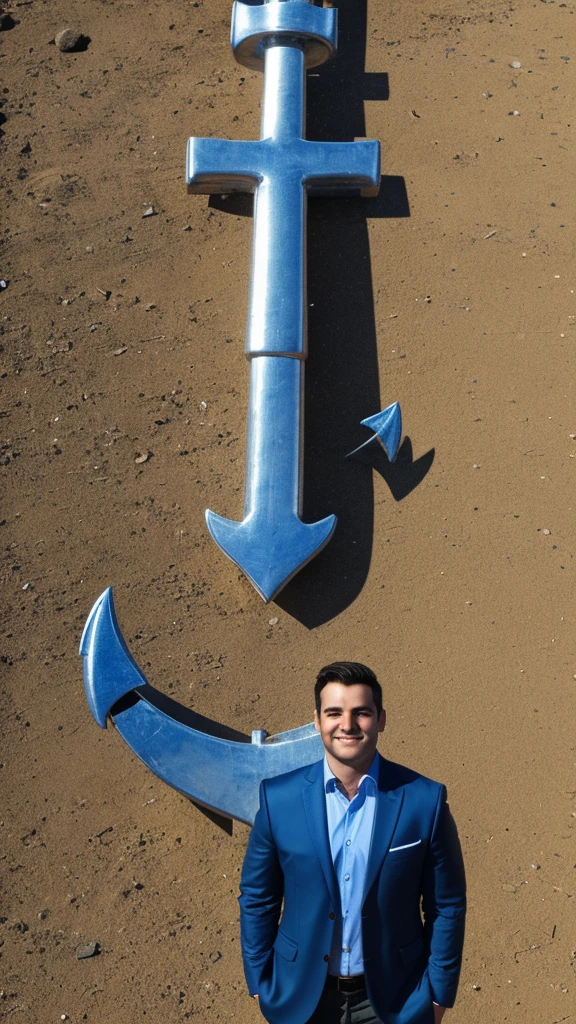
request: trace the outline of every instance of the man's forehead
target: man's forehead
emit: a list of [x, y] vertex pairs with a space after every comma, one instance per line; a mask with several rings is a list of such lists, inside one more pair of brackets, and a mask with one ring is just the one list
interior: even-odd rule
[[[373, 701], [370, 703], [364, 703], [359, 705], [355, 705], [351, 708], [349, 710], [356, 712], [368, 710], [375, 710], [375, 705]], [[330, 704], [326, 706], [322, 706], [322, 711], [326, 712], [339, 711], [343, 711], [343, 706], [340, 704]]]
[[322, 710], [340, 710], [345, 706], [354, 710], [359, 710], [368, 708], [373, 710], [376, 706], [371, 688], [366, 684], [360, 683], [347, 685], [335, 680], [327, 683], [320, 693], [320, 701]]

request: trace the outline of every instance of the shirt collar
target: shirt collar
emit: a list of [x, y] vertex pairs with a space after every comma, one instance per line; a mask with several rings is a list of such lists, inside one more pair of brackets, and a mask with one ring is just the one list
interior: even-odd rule
[[[366, 780], [369, 787], [377, 790], [379, 769], [379, 756], [376, 751], [372, 762], [368, 771], [361, 779], [358, 788], [358, 792]], [[337, 779], [329, 767], [327, 759], [325, 754], [324, 759], [324, 784], [325, 792], [328, 793], [335, 791]]]

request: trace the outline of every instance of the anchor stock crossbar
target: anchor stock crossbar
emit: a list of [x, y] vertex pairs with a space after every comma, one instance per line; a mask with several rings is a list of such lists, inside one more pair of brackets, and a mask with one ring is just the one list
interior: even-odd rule
[[333, 55], [336, 45], [337, 11], [314, 7], [303, 0], [271, 0], [259, 7], [236, 2], [233, 8], [231, 43], [236, 59], [247, 66], [264, 70], [261, 140], [245, 141], [191, 138], [188, 143], [187, 180], [190, 193], [254, 192], [255, 196], [250, 288], [245, 351], [250, 364], [244, 519], [237, 523], [206, 510], [209, 532], [223, 551], [241, 568], [267, 602], [329, 541], [337, 522], [333, 514], [315, 523], [301, 522], [304, 364], [307, 354], [306, 249], [306, 211], [308, 195], [376, 195], [380, 181], [380, 143], [373, 141], [342, 143], [305, 140], [305, 71]]

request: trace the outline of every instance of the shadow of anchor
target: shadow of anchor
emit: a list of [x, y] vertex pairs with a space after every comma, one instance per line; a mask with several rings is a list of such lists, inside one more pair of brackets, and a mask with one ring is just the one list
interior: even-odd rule
[[386, 482], [395, 500], [399, 502], [414, 490], [426, 476], [433, 463], [435, 455], [435, 448], [431, 449], [414, 461], [412, 443], [410, 437], [405, 436], [394, 462], [390, 461], [376, 437], [358, 453], [354, 455], [355, 461], [364, 463], [379, 473]]
[[[369, 571], [373, 545], [374, 491], [369, 465], [385, 479], [395, 500], [400, 501], [418, 485], [432, 466], [434, 450], [413, 461], [411, 440], [406, 437], [393, 464], [376, 440], [350, 462], [343, 456], [367, 437], [359, 422], [400, 396], [388, 393], [380, 397], [376, 329], [367, 219], [410, 217], [409, 201], [403, 176], [382, 176], [379, 195], [372, 199], [310, 199], [308, 221], [309, 321], [310, 350], [306, 381], [306, 406], [304, 518], [312, 521], [330, 511], [338, 515], [338, 525], [331, 543], [276, 597], [276, 603], [311, 629], [340, 614], [361, 592]], [[365, 135], [364, 100], [388, 100], [390, 83], [386, 73], [365, 73], [366, 29], [366, 0], [340, 0], [338, 5], [340, 46], [336, 59], [308, 74], [308, 138], [345, 141]]]

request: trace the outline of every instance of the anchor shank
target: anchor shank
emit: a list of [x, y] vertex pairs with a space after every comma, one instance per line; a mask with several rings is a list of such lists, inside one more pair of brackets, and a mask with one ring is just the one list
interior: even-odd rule
[[307, 197], [298, 169], [282, 171], [277, 162], [259, 186], [255, 196], [251, 272], [245, 349], [247, 358], [269, 355], [305, 359], [307, 354], [306, 279], [306, 215]]
[[285, 140], [305, 137], [305, 65], [304, 42], [295, 38], [279, 41], [278, 37], [272, 36], [265, 40], [264, 57], [264, 81], [262, 102], [261, 139]]
[[255, 5], [237, 1], [234, 6], [231, 39], [236, 58], [246, 66], [264, 70], [261, 137], [253, 142], [193, 138], [189, 140], [187, 180], [190, 191], [254, 191], [254, 223], [245, 353], [251, 365], [248, 421], [244, 519], [239, 523], [206, 510], [207, 527], [216, 543], [246, 574], [267, 602], [328, 542], [336, 523], [334, 515], [310, 524], [300, 520], [304, 362], [307, 356], [306, 217], [308, 192], [333, 195], [376, 194], [380, 181], [378, 142], [331, 143], [305, 140], [306, 68], [316, 66], [332, 55], [336, 46], [336, 11], [299, 0], [278, 0]]
[[287, 355], [302, 359], [306, 358], [306, 192], [303, 181], [301, 143], [305, 119], [305, 58], [302, 41], [278, 39], [272, 36], [266, 42], [264, 53], [264, 86], [262, 108], [261, 139], [265, 143], [266, 157], [263, 175], [255, 196], [251, 275], [246, 340], [246, 355], [250, 359], [257, 355]]
[[297, 516], [301, 513], [301, 482], [300, 478], [304, 366], [300, 360], [284, 357], [252, 359], [250, 366], [250, 397], [247, 430], [246, 474], [244, 516], [252, 515], [267, 523], [274, 521], [284, 522], [289, 514]]

